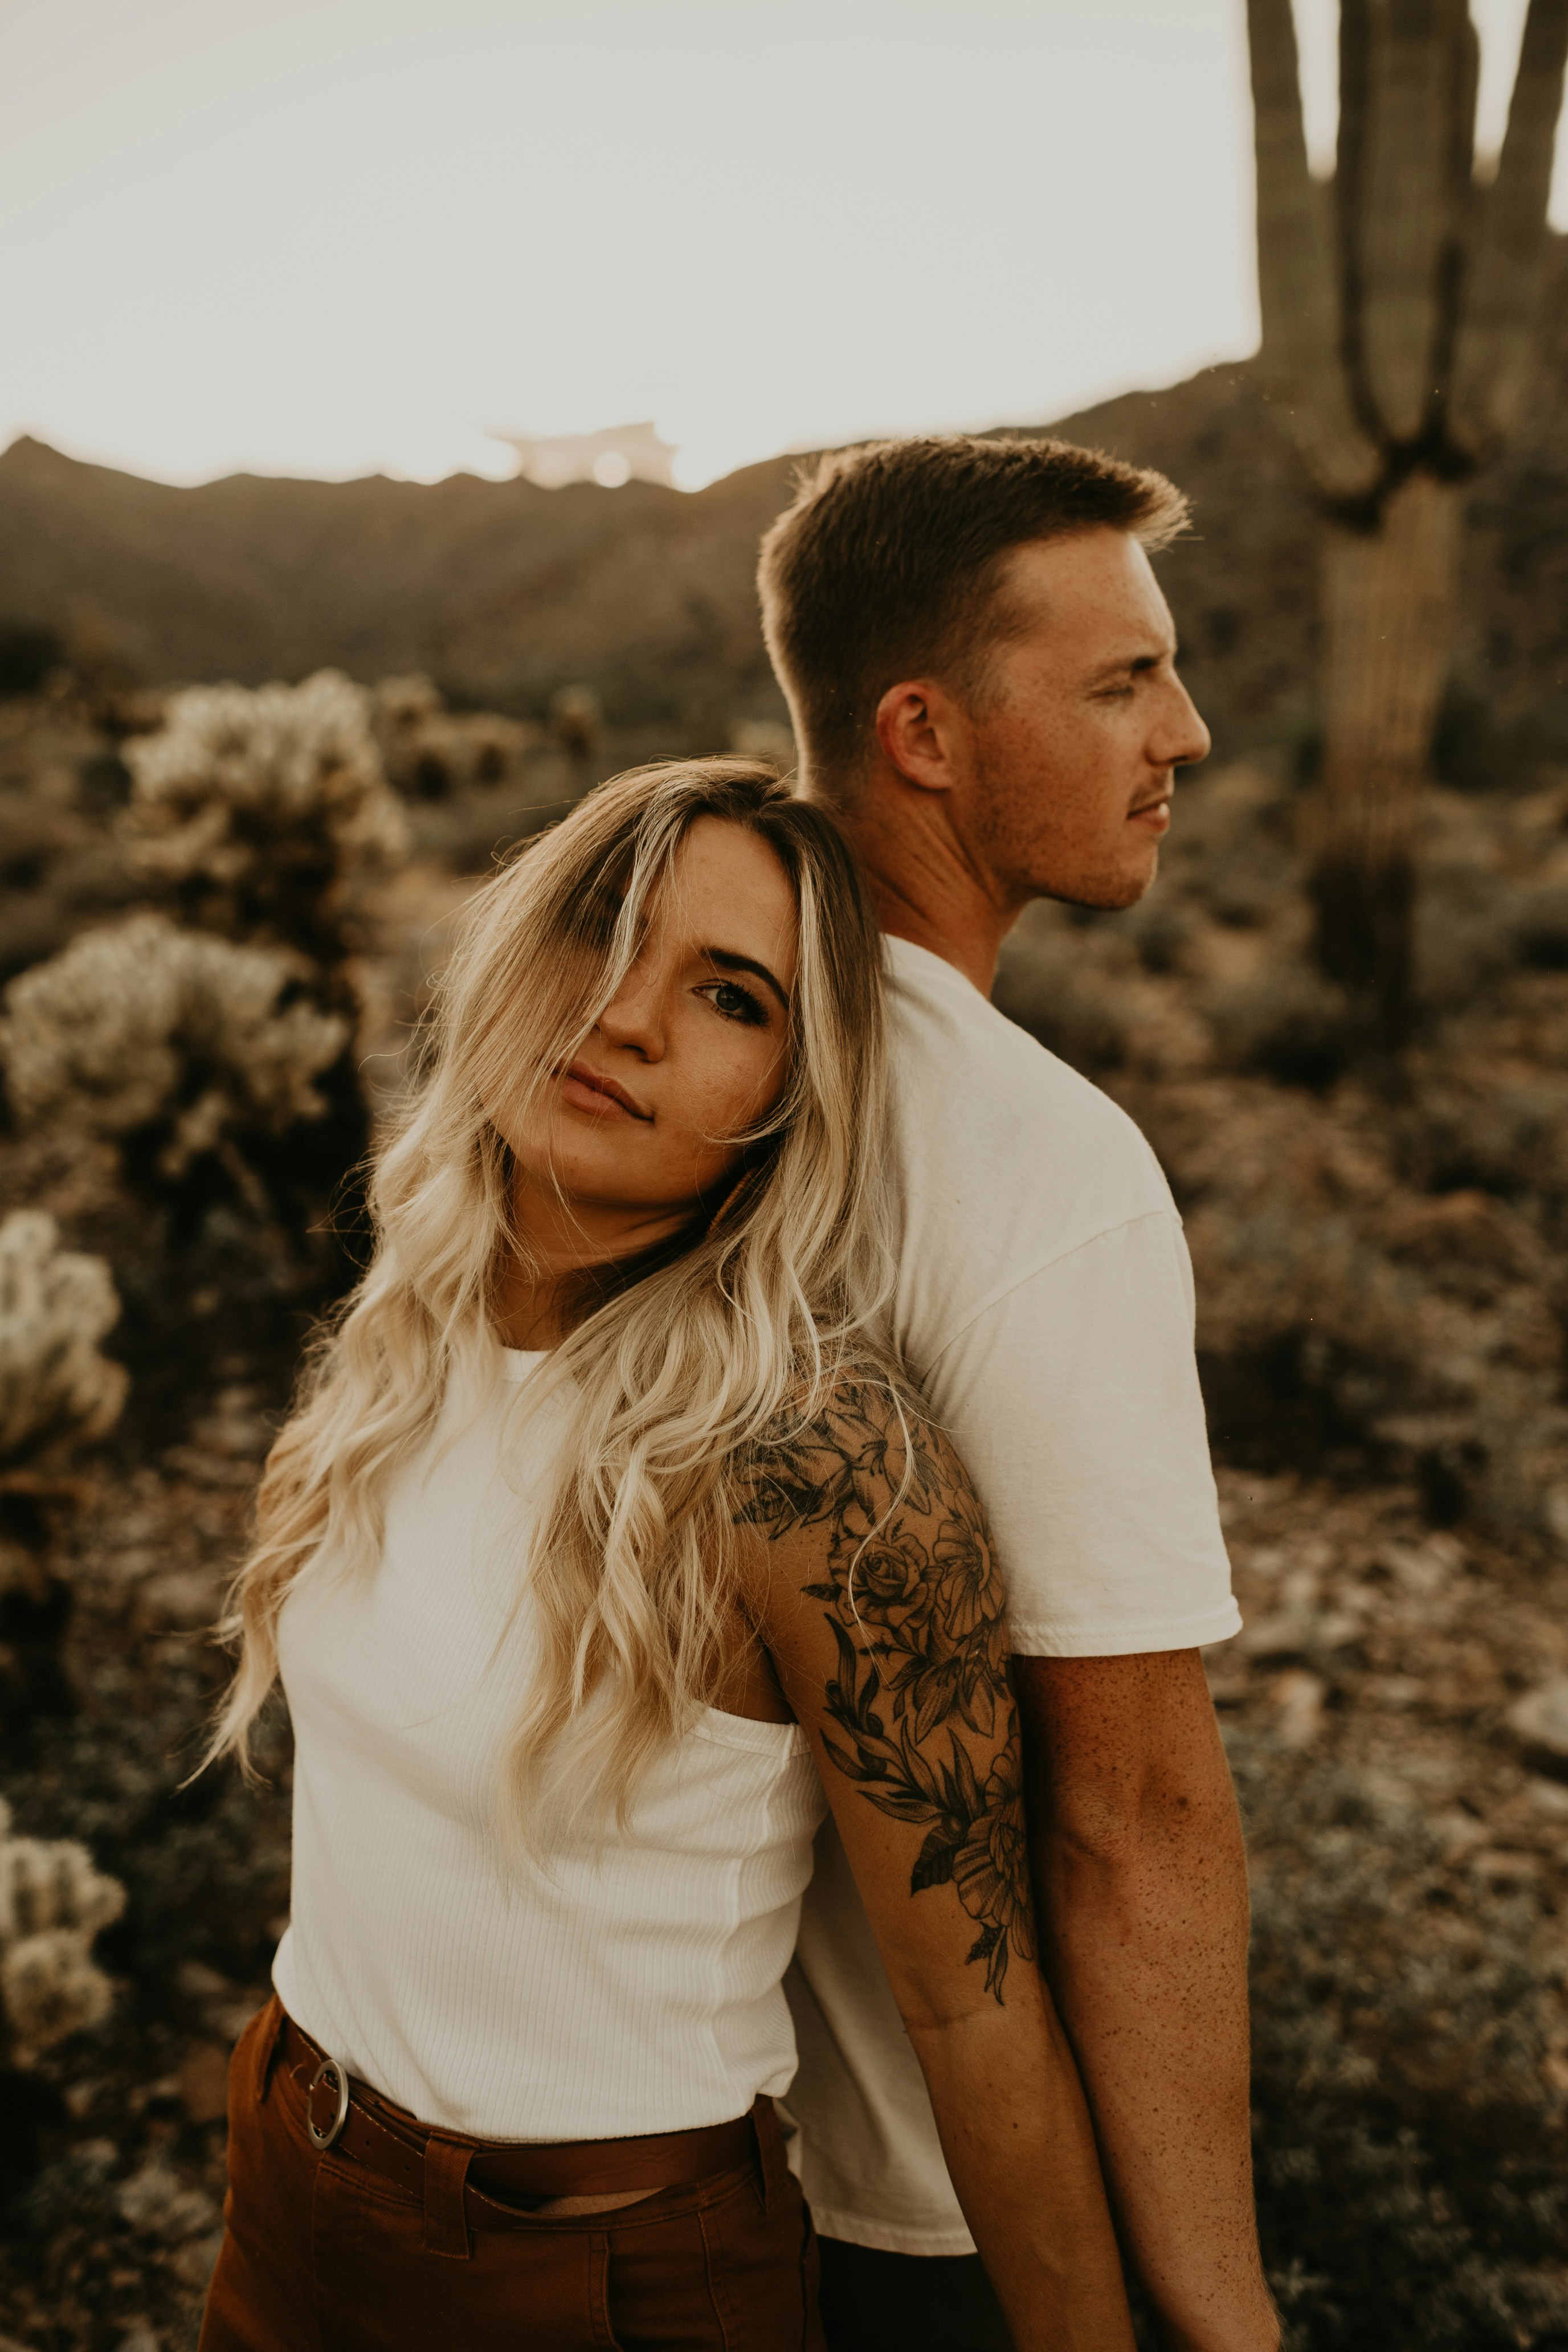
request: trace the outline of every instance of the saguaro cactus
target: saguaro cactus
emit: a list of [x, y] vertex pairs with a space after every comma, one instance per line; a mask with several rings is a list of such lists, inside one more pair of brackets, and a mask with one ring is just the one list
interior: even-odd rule
[[1291, 0], [1247, 0], [1256, 131], [1262, 364], [1269, 395], [1306, 461], [1323, 520], [1323, 769], [1313, 843], [1320, 960], [1356, 1002], [1375, 1044], [1397, 1044], [1408, 1020], [1415, 811], [1451, 654], [1460, 562], [1464, 485], [1512, 425], [1529, 373], [1536, 296], [1547, 251], [1546, 206], [1568, 41], [1568, 0], [1531, 0], [1503, 151], [1492, 184], [1478, 180], [1473, 152], [1479, 44], [1465, 0], [1341, 0], [1338, 167], [1328, 185], [1312, 179], [1306, 158]]

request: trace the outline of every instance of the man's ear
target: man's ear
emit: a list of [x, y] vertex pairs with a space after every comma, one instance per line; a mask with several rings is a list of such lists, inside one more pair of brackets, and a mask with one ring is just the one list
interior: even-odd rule
[[925, 792], [946, 792], [962, 781], [969, 732], [962, 709], [943, 688], [931, 679], [903, 681], [889, 688], [879, 701], [875, 718], [876, 733], [884, 759], [905, 782]]

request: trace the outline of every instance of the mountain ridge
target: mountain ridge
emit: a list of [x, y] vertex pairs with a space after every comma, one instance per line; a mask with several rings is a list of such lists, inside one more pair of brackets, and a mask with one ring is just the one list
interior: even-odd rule
[[[729, 720], [783, 710], [763, 646], [752, 587], [757, 539], [789, 498], [801, 455], [763, 460], [690, 494], [640, 481], [550, 489], [461, 475], [428, 485], [369, 475], [344, 483], [243, 474], [187, 488], [72, 459], [26, 436], [0, 455], [0, 617], [54, 629], [73, 647], [155, 682], [296, 677], [330, 663], [364, 678], [407, 669], [429, 671], [457, 700], [530, 712], [568, 680], [594, 686], [613, 720], [656, 721], [696, 748], [721, 740]], [[1194, 530], [1161, 560], [1190, 679], [1224, 749], [1310, 733], [1316, 626], [1315, 534], [1308, 490], [1269, 409], [1255, 362], [1217, 365], [1161, 393], [1131, 393], [1047, 425], [997, 429], [1055, 432], [1166, 471], [1194, 496]], [[1475, 486], [1458, 678], [1499, 739], [1523, 729], [1531, 758], [1568, 758], [1568, 239], [1557, 238], [1537, 384], [1512, 448]]]

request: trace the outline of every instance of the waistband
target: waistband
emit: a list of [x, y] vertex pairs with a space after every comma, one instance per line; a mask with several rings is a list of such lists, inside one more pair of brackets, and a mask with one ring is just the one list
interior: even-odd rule
[[290, 2019], [275, 1997], [256, 2021], [253, 2087], [258, 2105], [267, 2099], [276, 2073], [314, 2148], [341, 2156], [394, 2183], [425, 2204], [426, 2247], [461, 2257], [469, 2253], [468, 2231], [534, 2226], [518, 2205], [567, 2196], [676, 2189], [755, 2160], [767, 2200], [786, 2173], [782, 2137], [770, 2099], [759, 2097], [750, 2113], [718, 2125], [658, 2135], [553, 2144], [495, 2142], [427, 2125], [350, 2074]]

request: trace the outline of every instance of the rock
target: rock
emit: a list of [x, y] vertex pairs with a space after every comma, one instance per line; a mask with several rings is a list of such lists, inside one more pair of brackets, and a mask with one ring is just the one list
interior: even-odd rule
[[218, 2120], [226, 2114], [227, 2096], [228, 2053], [216, 2043], [201, 2042], [192, 2047], [179, 2071], [180, 2099], [189, 2121], [200, 2125]]
[[160, 2158], [154, 2157], [121, 2187], [117, 2200], [122, 2218], [140, 2233], [158, 2237], [171, 2243], [183, 2242], [211, 2230], [218, 2216], [214, 2200], [199, 2188], [186, 2185]]
[[223, 1583], [221, 1575], [206, 1569], [171, 1570], [142, 1583], [137, 1597], [138, 1614], [153, 1628], [184, 1631], [202, 1630], [215, 1622], [221, 1608]]
[[1260, 1661], [1300, 1654], [1311, 1643], [1314, 1629], [1310, 1617], [1300, 1612], [1289, 1610], [1266, 1615], [1247, 1623], [1236, 1640], [1236, 1648], [1247, 1658]]
[[1386, 1541], [1381, 1549], [1379, 1559], [1404, 1590], [1417, 1598], [1429, 1598], [1442, 1590], [1466, 1565], [1466, 1554], [1458, 1540], [1447, 1532], [1437, 1532], [1417, 1544]]
[[1326, 1686], [1321, 1677], [1301, 1670], [1290, 1670], [1278, 1676], [1269, 1696], [1278, 1712], [1277, 1735], [1283, 1747], [1302, 1751], [1314, 1745], [1321, 1731]]
[[173, 2259], [172, 2267], [183, 2285], [192, 2293], [205, 2292], [210, 2282], [223, 2242], [224, 2231], [221, 2226], [206, 2235], [182, 2247]]
[[182, 1992], [196, 2000], [227, 2000], [233, 1997], [236, 1989], [231, 1981], [208, 1965], [195, 1959], [187, 1959], [179, 1963], [174, 1972], [175, 1982]]
[[1561, 1675], [1542, 1685], [1518, 1700], [1508, 1711], [1507, 1726], [1540, 1769], [1568, 1778], [1568, 1675]]

